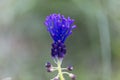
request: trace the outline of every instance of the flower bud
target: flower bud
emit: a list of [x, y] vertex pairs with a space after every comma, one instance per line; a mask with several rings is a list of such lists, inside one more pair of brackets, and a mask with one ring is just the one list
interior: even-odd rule
[[52, 80], [59, 80], [59, 77], [56, 77]]
[[67, 70], [72, 71], [73, 70], [73, 66], [69, 66], [68, 65]]
[[69, 77], [73, 80], [76, 80], [76, 76], [75, 75], [71, 73], [70, 75], [69, 73]]
[[50, 62], [47, 62], [45, 65], [46, 68], [50, 68], [52, 66]]
[[54, 69], [50, 68], [45, 69], [48, 71], [46, 72], [53, 72], [53, 70]]

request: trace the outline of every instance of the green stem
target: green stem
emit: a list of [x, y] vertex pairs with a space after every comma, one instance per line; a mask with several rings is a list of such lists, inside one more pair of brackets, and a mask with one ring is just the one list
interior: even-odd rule
[[58, 72], [60, 79], [61, 80], [65, 80], [63, 76], [62, 70], [61, 67], [61, 62], [59, 60], [57, 66], [58, 64]]

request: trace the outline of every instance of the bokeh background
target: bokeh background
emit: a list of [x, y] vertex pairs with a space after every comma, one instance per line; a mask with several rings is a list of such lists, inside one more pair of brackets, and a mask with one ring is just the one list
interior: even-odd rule
[[[66, 44], [68, 52], [64, 60], [63, 65], [63, 66], [72, 65], [74, 66], [74, 71], [73, 69], [72, 73], [76, 74], [77, 78], [76, 80], [120, 80], [120, 8], [120, 0], [0, 0], [0, 80], [4, 79], [2, 78], [10, 77], [14, 80], [50, 80], [56, 74], [54, 73], [47, 73], [44, 66], [47, 61], [49, 61], [53, 64], [54, 64], [50, 56], [50, 52], [52, 40], [49, 35], [44, 24], [43, 25], [46, 16], [52, 13], [60, 13], [66, 16], [66, 17], [70, 16], [71, 18], [75, 19], [75, 23], [78, 27], [74, 29], [73, 34], [67, 39]], [[70, 80], [68, 76], [65, 76], [66, 80]]]

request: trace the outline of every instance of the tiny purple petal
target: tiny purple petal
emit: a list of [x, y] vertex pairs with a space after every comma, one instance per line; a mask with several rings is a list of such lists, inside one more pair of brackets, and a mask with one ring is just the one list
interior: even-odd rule
[[74, 25], [73, 24], [72, 29], [76, 28], [76, 25]]

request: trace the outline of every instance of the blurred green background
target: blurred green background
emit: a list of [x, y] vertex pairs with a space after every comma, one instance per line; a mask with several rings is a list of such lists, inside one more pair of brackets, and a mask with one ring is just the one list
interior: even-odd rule
[[[77, 78], [76, 80], [120, 80], [120, 8], [120, 0], [0, 0], [0, 80], [2, 80], [5, 78], [10, 77], [14, 80], [49, 80], [54, 77], [55, 73], [47, 73], [44, 66], [47, 61], [49, 61], [53, 64], [54, 64], [50, 56], [50, 52], [52, 40], [46, 30], [46, 28], [43, 23], [47, 15], [54, 13], [60, 13], [66, 16], [66, 17], [70, 16], [71, 18], [75, 19], [75, 23], [77, 27], [78, 28], [74, 29], [73, 34], [67, 39], [66, 44], [68, 52], [64, 60], [63, 65], [64, 67], [68, 65], [73, 65], [75, 69], [71, 72], [75, 74], [76, 74]], [[66, 80], [70, 80], [68, 76], [65, 76]]]

